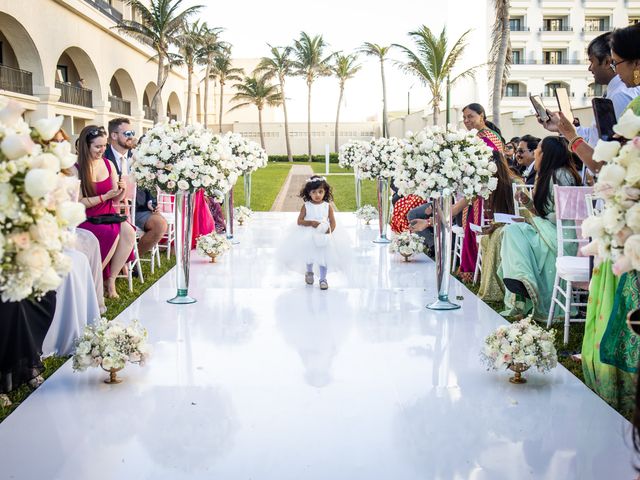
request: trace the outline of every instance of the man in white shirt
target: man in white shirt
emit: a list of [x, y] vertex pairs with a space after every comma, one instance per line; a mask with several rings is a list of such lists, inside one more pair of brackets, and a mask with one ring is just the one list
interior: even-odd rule
[[[631, 88], [627, 88], [619, 77], [611, 67], [611, 58], [610, 39], [611, 33], [608, 32], [597, 37], [590, 42], [588, 46], [587, 52], [590, 64], [588, 69], [593, 75], [595, 83], [599, 85], [607, 85], [607, 90], [604, 96], [612, 101], [617, 119], [620, 117], [631, 100], [640, 94], [640, 87]], [[584, 138], [586, 142], [594, 148], [599, 138], [597, 128], [595, 122], [589, 127], [577, 127], [577, 133]]]
[[128, 175], [130, 159], [135, 142], [135, 131], [132, 129], [128, 119], [124, 118], [117, 118], [109, 121], [108, 125], [109, 145], [105, 151], [105, 157], [112, 162], [116, 168], [118, 175]]

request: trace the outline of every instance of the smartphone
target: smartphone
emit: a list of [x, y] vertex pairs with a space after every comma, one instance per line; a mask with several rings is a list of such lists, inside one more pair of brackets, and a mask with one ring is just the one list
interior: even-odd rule
[[538, 117], [544, 122], [548, 121], [550, 118], [540, 96], [538, 95], [530, 95], [529, 98], [535, 110]]
[[592, 101], [596, 124], [598, 130], [599, 138], [606, 141], [612, 141], [614, 134], [613, 127], [617, 122], [613, 103], [610, 99], [604, 98], [593, 98]]
[[555, 88], [555, 95], [558, 105], [559, 109], [569, 121], [569, 122], [573, 123], [574, 119], [573, 115], [570, 101], [567, 89], [563, 87]]

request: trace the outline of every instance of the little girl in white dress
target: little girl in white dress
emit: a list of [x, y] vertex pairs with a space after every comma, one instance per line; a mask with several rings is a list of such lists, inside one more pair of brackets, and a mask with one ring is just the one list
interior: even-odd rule
[[325, 178], [320, 176], [313, 176], [307, 180], [299, 196], [305, 201], [297, 220], [297, 225], [287, 236], [283, 242], [279, 253], [282, 261], [297, 272], [306, 267], [305, 279], [306, 285], [312, 285], [314, 281], [314, 264], [319, 270], [319, 285], [321, 290], [328, 290], [327, 274], [329, 267], [337, 269], [344, 267], [348, 253], [348, 240], [342, 235], [335, 236], [336, 224], [334, 212], [330, 203], [333, 199], [331, 186], [327, 182]]

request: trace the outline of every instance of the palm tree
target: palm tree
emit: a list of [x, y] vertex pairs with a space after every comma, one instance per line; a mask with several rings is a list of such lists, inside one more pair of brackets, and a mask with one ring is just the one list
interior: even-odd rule
[[388, 137], [388, 117], [387, 108], [386, 83], [384, 69], [384, 63], [391, 48], [391, 46], [383, 46], [369, 42], [365, 42], [359, 50], [363, 54], [376, 57], [379, 59], [380, 65], [382, 83], [383, 103], [383, 137]]
[[230, 45], [220, 40], [220, 34], [223, 29], [218, 27], [209, 28], [205, 26], [201, 40], [201, 46], [199, 54], [200, 62], [205, 66], [204, 85], [204, 98], [203, 107], [204, 119], [203, 123], [205, 128], [208, 128], [209, 112], [208, 114], [209, 100], [209, 85], [212, 74], [212, 70], [215, 58], [223, 54], [230, 49]]
[[234, 85], [237, 92], [232, 98], [232, 102], [242, 102], [228, 110], [230, 111], [252, 105], [256, 106], [258, 110], [259, 122], [259, 129], [262, 149], [265, 149], [265, 143], [262, 122], [262, 112], [265, 105], [274, 106], [278, 106], [283, 102], [283, 97], [278, 85], [271, 84], [265, 75], [258, 74], [254, 71], [253, 75], [249, 77], [245, 77], [242, 82]]
[[452, 77], [455, 66], [462, 56], [467, 45], [465, 40], [470, 30], [462, 34], [455, 42], [451, 49], [448, 48], [448, 40], [446, 34], [446, 26], [437, 38], [429, 28], [423, 25], [418, 30], [409, 32], [409, 36], [413, 39], [417, 47], [417, 53], [402, 45], [393, 45], [399, 48], [407, 55], [408, 59], [406, 63], [397, 63], [403, 70], [418, 77], [430, 90], [432, 96], [433, 120], [434, 125], [438, 123], [439, 106], [443, 98], [443, 86], [448, 78], [452, 78], [448, 83], [452, 86], [460, 79], [473, 77], [478, 66], [473, 67], [457, 75]]
[[289, 162], [293, 161], [289, 135], [288, 116], [286, 105], [285, 86], [285, 78], [293, 74], [293, 64], [291, 58], [292, 47], [275, 47], [268, 45], [270, 49], [271, 57], [263, 57], [254, 71], [254, 73], [258, 73], [263, 74], [266, 81], [277, 77], [279, 84], [279, 88], [282, 95], [282, 104], [284, 115], [286, 149]]
[[203, 7], [200, 5], [192, 6], [178, 12], [184, 0], [150, 0], [148, 8], [141, 0], [126, 0], [127, 4], [140, 14], [141, 22], [133, 20], [121, 20], [115, 28], [153, 47], [156, 52], [156, 58], [158, 63], [157, 86], [151, 102], [154, 107], [153, 121], [157, 122], [162, 107], [161, 92], [169, 73], [169, 68], [164, 64], [170, 56], [169, 51], [170, 46], [176, 44], [176, 39], [184, 24], [190, 16], [198, 12]]
[[492, 45], [490, 50], [489, 71], [489, 76], [493, 83], [492, 92], [492, 110], [493, 122], [499, 127], [500, 119], [500, 105], [508, 78], [511, 62], [510, 34], [509, 17], [509, 0], [494, 0], [495, 14], [495, 20], [492, 31]]
[[308, 151], [309, 161], [312, 161], [311, 132], [311, 94], [313, 82], [320, 76], [326, 76], [330, 74], [330, 70], [329, 63], [333, 55], [323, 58], [323, 52], [327, 45], [324, 41], [322, 35], [317, 35], [312, 38], [305, 32], [301, 32], [299, 39], [294, 41], [293, 52], [295, 58], [294, 63], [294, 74], [304, 77], [308, 88]]
[[361, 65], [356, 63], [357, 61], [357, 56], [353, 54], [347, 55], [337, 54], [335, 58], [335, 62], [331, 67], [333, 74], [339, 81], [340, 90], [336, 116], [335, 131], [335, 151], [337, 152], [339, 148], [339, 123], [340, 109], [343, 97], [345, 85], [346, 81], [354, 77], [357, 72], [361, 69]]
[[185, 125], [190, 121], [192, 93], [193, 87], [192, 82], [195, 66], [200, 61], [202, 41], [207, 28], [205, 23], [201, 23], [197, 20], [193, 23], [185, 23], [181, 32], [176, 39], [179, 50], [178, 56], [179, 60], [176, 63], [185, 65], [187, 69], [187, 101], [186, 106]]
[[241, 68], [232, 67], [232, 61], [229, 48], [221, 54], [216, 56], [213, 61], [211, 72], [211, 77], [218, 79], [220, 86], [220, 93], [219, 124], [219, 132], [222, 133], [222, 125], [224, 96], [224, 87], [227, 81], [238, 81], [243, 80], [241, 76], [245, 71]]

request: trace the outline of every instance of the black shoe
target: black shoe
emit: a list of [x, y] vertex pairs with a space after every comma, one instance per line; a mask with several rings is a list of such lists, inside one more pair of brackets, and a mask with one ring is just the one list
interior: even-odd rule
[[132, 276], [135, 278], [138, 278], [139, 277], [139, 273], [138, 268], [133, 268], [132, 272]]
[[524, 296], [526, 298], [531, 298], [523, 282], [519, 280], [515, 279], [508, 278], [504, 278], [503, 280], [506, 288], [511, 292], [517, 294]]

